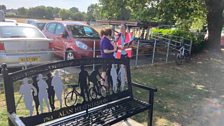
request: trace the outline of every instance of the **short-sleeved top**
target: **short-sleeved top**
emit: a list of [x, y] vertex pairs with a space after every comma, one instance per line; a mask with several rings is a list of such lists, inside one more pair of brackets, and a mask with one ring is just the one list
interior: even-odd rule
[[104, 51], [102, 51], [106, 49], [109, 50], [113, 50], [114, 48], [114, 47], [111, 42], [107, 37], [102, 37], [101, 42], [100, 40], [100, 45], [101, 57], [104, 58], [114, 58], [113, 53], [104, 53]]

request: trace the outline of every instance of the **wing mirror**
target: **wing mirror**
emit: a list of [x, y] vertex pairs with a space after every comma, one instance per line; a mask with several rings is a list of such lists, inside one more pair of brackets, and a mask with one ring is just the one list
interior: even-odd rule
[[68, 37], [68, 33], [66, 32], [62, 33], [58, 36], [61, 38], [67, 38]]

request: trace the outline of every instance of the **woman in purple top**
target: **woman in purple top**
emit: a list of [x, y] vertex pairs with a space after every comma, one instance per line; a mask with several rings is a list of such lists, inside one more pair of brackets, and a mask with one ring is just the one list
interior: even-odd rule
[[[117, 49], [117, 45], [114, 43], [113, 45], [110, 39], [112, 34], [112, 29], [106, 29], [101, 31], [101, 40], [100, 45], [101, 57], [104, 58], [114, 58], [114, 51], [115, 53]], [[112, 79], [110, 75], [111, 65], [112, 64], [104, 64], [103, 66], [103, 70], [101, 76], [104, 80], [102, 81], [101, 82], [102, 85], [106, 86], [107, 90], [108, 91], [109, 91], [112, 83]]]
[[115, 53], [117, 49], [117, 45], [114, 43], [113, 45], [110, 39], [112, 34], [112, 30], [110, 29], [106, 29], [101, 31], [101, 37], [102, 35], [101, 39], [100, 44], [101, 57], [104, 58], [114, 58], [113, 53], [114, 55], [114, 51]]

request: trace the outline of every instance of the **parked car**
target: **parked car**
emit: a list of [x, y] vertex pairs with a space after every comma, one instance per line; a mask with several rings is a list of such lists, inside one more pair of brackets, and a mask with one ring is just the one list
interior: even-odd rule
[[17, 21], [12, 19], [5, 19], [5, 22], [8, 22], [17, 23]]
[[15, 67], [22, 66], [39, 64], [50, 60], [50, 56], [46, 51], [50, 51], [49, 47], [50, 39], [47, 39], [45, 35], [37, 28], [34, 26], [28, 24], [18, 23], [5, 22], [1, 22], [0, 25], [0, 61], [1, 63], [5, 63], [10, 67]]
[[34, 25], [35, 26], [41, 30], [43, 30], [44, 27], [46, 23], [38, 20], [32, 19], [27, 19], [26, 22], [28, 24]]
[[76, 58], [91, 57], [93, 57], [94, 43], [95, 40], [95, 45], [96, 55], [100, 54], [99, 53], [100, 38], [98, 32], [86, 24], [85, 24], [78, 22], [76, 22], [56, 21], [58, 22], [48, 22], [43, 30], [43, 33], [49, 38], [53, 40], [50, 45], [50, 46], [56, 55], [68, 60]]
[[37, 22], [38, 22], [38, 20], [32, 19], [27, 19], [25, 23], [29, 24], [33, 24]]
[[46, 24], [45, 22], [38, 22], [35, 24], [33, 25], [35, 26], [41, 30], [43, 30], [43, 29]]
[[[221, 36], [220, 45], [222, 47], [224, 47], [224, 27], [223, 27], [221, 32]], [[209, 40], [208, 39], [208, 31], [207, 31], [204, 37], [205, 41]]]

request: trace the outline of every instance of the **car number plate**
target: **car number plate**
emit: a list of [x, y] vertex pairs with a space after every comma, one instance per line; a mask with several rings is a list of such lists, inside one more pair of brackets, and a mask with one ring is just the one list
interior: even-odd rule
[[38, 62], [40, 60], [39, 57], [21, 57], [23, 58], [19, 58], [19, 62]]

